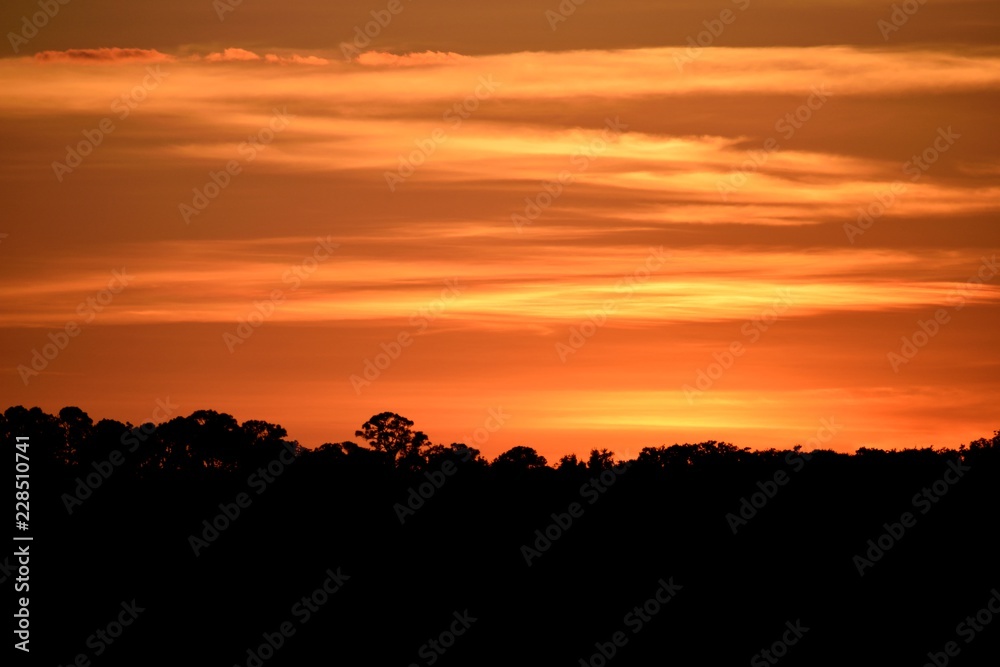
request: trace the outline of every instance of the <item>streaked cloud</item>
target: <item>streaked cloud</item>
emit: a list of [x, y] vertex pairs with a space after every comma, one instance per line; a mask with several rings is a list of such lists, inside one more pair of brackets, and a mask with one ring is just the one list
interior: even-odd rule
[[[182, 402], [280, 422], [307, 445], [350, 438], [360, 421], [385, 408], [402, 412], [439, 441], [458, 440], [486, 406], [502, 404], [514, 417], [490, 448], [532, 444], [551, 457], [585, 446], [641, 446], [715, 437], [755, 446], [788, 446], [809, 437], [817, 419], [834, 415], [846, 423], [843, 446], [955, 444], [994, 427], [985, 397], [997, 394], [995, 328], [1000, 319], [1000, 280], [973, 281], [1000, 245], [999, 145], [992, 111], [1000, 100], [1000, 52], [992, 45], [950, 46], [902, 37], [891, 44], [718, 45], [679, 69], [673, 64], [685, 34], [654, 43], [579, 48], [561, 27], [567, 47], [472, 49], [456, 42], [424, 44], [399, 20], [352, 62], [331, 44], [346, 39], [366, 9], [325, 42], [234, 39], [155, 48], [65, 48], [0, 60], [0, 83], [17, 94], [0, 97], [5, 218], [0, 299], [4, 401], [57, 409], [70, 402], [117, 419], [136, 391], [159, 395], [166, 384]], [[23, 386], [15, 370], [122, 267], [136, 277], [31, 386]], [[794, 303], [693, 406], [681, 390], [784, 292]], [[362, 396], [347, 379], [436, 303], [447, 280], [457, 280], [463, 289]], [[953, 320], [901, 374], [890, 369], [885, 355], [942, 307]], [[282, 296], [257, 333], [232, 354], [220, 340], [277, 290]], [[605, 321], [565, 364], [554, 348], [610, 303]], [[630, 290], [620, 287], [658, 247], [669, 257]], [[329, 260], [299, 275], [319, 237], [340, 244]], [[571, 20], [606, 27], [607, 11], [587, 5]], [[843, 228], [882, 206], [862, 236], [850, 239]], [[51, 166], [76, 152], [80, 163], [58, 181]], [[201, 196], [205, 204], [189, 222], [177, 210]], [[232, 16], [251, 24], [259, 14], [247, 4]], [[726, 35], [754, 25], [750, 8]], [[279, 133], [269, 128], [278, 109], [290, 119]], [[705, 9], [684, 2], [678, 8], [696, 19]], [[391, 191], [385, 174], [407, 174]], [[940, 132], [958, 137], [941, 149]], [[151, 67], [163, 81], [147, 87]]]

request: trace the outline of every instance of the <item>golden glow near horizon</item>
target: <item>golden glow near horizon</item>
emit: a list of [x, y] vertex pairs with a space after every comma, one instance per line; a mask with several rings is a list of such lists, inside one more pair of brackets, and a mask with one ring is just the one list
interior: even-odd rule
[[[144, 420], [158, 397], [169, 396], [185, 412], [209, 408], [280, 423], [305, 446], [344, 440], [370, 415], [389, 409], [409, 417], [436, 442], [467, 441], [492, 456], [515, 445], [532, 445], [554, 462], [560, 455], [604, 446], [634, 456], [644, 446], [717, 439], [755, 447], [804, 445], [832, 418], [839, 427], [828, 448], [954, 446], [997, 429], [997, 328], [1000, 305], [996, 112], [1000, 95], [1000, 50], [978, 32], [950, 40], [933, 31], [961, 20], [946, 7], [929, 7], [883, 39], [882, 11], [831, 0], [833, 47], [810, 26], [795, 44], [774, 31], [777, 4], [754, 1], [705, 49], [688, 45], [719, 12], [686, 5], [670, 10], [686, 32], [656, 37], [608, 25], [606, 10], [587, 5], [552, 29], [539, 9], [537, 30], [510, 42], [483, 32], [488, 48], [432, 33], [414, 4], [360, 49], [347, 48], [371, 8], [337, 15], [337, 36], [322, 39], [309, 26], [268, 41], [264, 10], [239, 6], [220, 23], [234, 32], [193, 43], [168, 22], [139, 47], [94, 45], [71, 25], [71, 5], [0, 60], [5, 218], [0, 225], [1, 402], [56, 409], [77, 404], [96, 418]], [[787, 20], [814, 27], [811, 10], [782, 8]], [[511, 416], [495, 433], [482, 430], [492, 408]], [[6, 25], [17, 26], [27, 7], [5, 9]]]

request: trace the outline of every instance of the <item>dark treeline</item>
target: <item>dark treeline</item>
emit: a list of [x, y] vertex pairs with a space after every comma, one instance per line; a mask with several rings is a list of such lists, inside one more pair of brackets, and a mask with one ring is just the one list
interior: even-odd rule
[[[523, 445], [488, 460], [469, 443], [437, 444], [398, 413], [380, 413], [361, 424], [354, 440], [304, 449], [280, 426], [205, 410], [152, 425], [98, 420], [71, 406], [52, 416], [37, 408], [11, 407], [0, 418], [4, 442], [30, 437], [32, 532], [32, 653], [50, 665], [107, 664], [344, 665], [844, 665], [994, 665], [1000, 644], [1000, 570], [995, 543], [1000, 502], [1000, 433], [952, 448], [860, 449], [852, 455], [821, 449], [753, 450], [715, 441], [643, 448], [633, 460], [618, 460], [612, 447], [551, 462]], [[12, 572], [6, 560], [0, 578], [7, 587]]]
[[[436, 469], [446, 460], [472, 464], [465, 467], [510, 474], [546, 469], [569, 473], [599, 472], [620, 463], [610, 449], [593, 449], [585, 459], [570, 453], [552, 464], [530, 447], [516, 445], [488, 462], [479, 450], [464, 443], [434, 444], [425, 433], [413, 430], [413, 422], [398, 414], [386, 412], [373, 416], [355, 433], [363, 442], [326, 443], [312, 450], [302, 447], [279, 425], [253, 419], [240, 423], [231, 415], [205, 409], [158, 424], [146, 423], [137, 425], [106, 419], [95, 422], [81, 409], [67, 406], [53, 416], [37, 408], [27, 409], [19, 406], [8, 408], [0, 418], [0, 428], [7, 439], [30, 432], [44, 445], [38, 451], [45, 459], [36, 462], [68, 470], [81, 469], [120, 453], [123, 461], [114, 468], [121, 478], [148, 479], [211, 478], [253, 469], [274, 459], [285, 449], [312, 465], [337, 465], [364, 470], [384, 470], [404, 474]], [[800, 444], [789, 450], [739, 448], [727, 442], [710, 441], [643, 448], [635, 459], [627, 462], [649, 470], [682, 472], [703, 466], [727, 465], [754, 466], [778, 464], [801, 451]], [[954, 449], [929, 447], [888, 451], [861, 446], [853, 455], [826, 449], [811, 450], [810, 457], [824, 464], [877, 465], [913, 465], [938, 463], [952, 459], [973, 460], [994, 455], [1000, 436], [999, 430], [992, 439], [982, 438]]]

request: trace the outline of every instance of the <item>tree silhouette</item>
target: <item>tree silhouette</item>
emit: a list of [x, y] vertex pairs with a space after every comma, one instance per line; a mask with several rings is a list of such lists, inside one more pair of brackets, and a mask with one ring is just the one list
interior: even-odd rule
[[404, 468], [418, 468], [422, 462], [421, 449], [430, 445], [429, 439], [422, 431], [412, 432], [413, 421], [392, 412], [384, 412], [373, 416], [362, 425], [362, 429], [355, 432], [356, 436], [364, 438], [376, 452], [382, 453], [392, 465]]
[[614, 453], [606, 448], [600, 450], [594, 449], [591, 450], [587, 466], [590, 471], [598, 473], [609, 468], [615, 466]]
[[558, 470], [571, 473], [584, 471], [588, 468], [585, 463], [579, 460], [576, 454], [568, 454], [560, 458], [557, 467]]
[[456, 464], [473, 464], [480, 467], [486, 465], [486, 461], [482, 458], [478, 449], [469, 447], [462, 443], [453, 443], [446, 448], [442, 445], [430, 445], [425, 451], [423, 456], [427, 469], [438, 469], [446, 461], [450, 461]]
[[516, 446], [498, 455], [492, 465], [497, 468], [508, 470], [528, 470], [546, 467], [547, 462], [544, 456], [539, 455], [535, 449], [527, 446]]
[[[995, 489], [1000, 467], [1000, 431], [957, 448], [860, 449], [855, 453], [819, 449], [745, 450], [717, 440], [646, 448], [618, 461], [611, 447], [565, 453], [554, 471], [531, 446], [512, 447], [487, 464], [478, 450], [463, 444], [435, 445], [394, 412], [372, 416], [354, 442], [330, 441], [314, 449], [298, 449], [281, 426], [205, 410], [137, 426], [108, 419], [96, 421], [72, 406], [50, 416], [38, 408], [11, 407], [0, 414], [0, 443], [30, 437], [31, 491], [55, 501], [37, 508], [52, 554], [66, 554], [68, 565], [46, 570], [46, 582], [70, 601], [85, 595], [103, 609], [114, 610], [126, 594], [139, 606], [155, 600], [160, 617], [114, 648], [113, 664], [136, 664], [151, 645], [171, 665], [197, 649], [222, 664], [240, 654], [265, 618], [286, 617], [290, 597], [310, 593], [343, 561], [350, 598], [332, 596], [326, 609], [268, 665], [307, 664], [312, 655], [328, 655], [331, 637], [346, 636], [373, 649], [376, 664], [406, 664], [423, 638], [439, 636], [454, 609], [474, 615], [513, 595], [524, 602], [518, 615], [493, 614], [490, 627], [456, 640], [455, 664], [513, 664], [530, 653], [534, 664], [553, 664], [615, 631], [624, 609], [679, 583], [685, 607], [670, 606], [643, 631], [643, 643], [617, 666], [687, 660], [686, 647], [696, 645], [701, 662], [735, 665], [777, 637], [779, 618], [822, 618], [829, 642], [814, 634], [794, 648], [801, 664], [852, 664], [875, 644], [879, 655], [863, 664], [897, 664], [901, 637], [934, 635], [955, 626], [957, 612], [975, 614], [997, 581], [988, 528], [1000, 505]], [[67, 605], [60, 622], [68, 629], [37, 648], [52, 652], [52, 665], [81, 648], [79, 637], [94, 631], [93, 606]], [[417, 603], [421, 625], [405, 629], [407, 641], [386, 642], [385, 628], [369, 619], [406, 617]], [[986, 634], [975, 642], [964, 665], [995, 664], [996, 649]], [[276, 584], [246, 589], [252, 575], [288, 562]], [[831, 593], [848, 590], [852, 614], [831, 613]], [[815, 576], [789, 576], [788, 555], [808, 561]], [[929, 648], [914, 641], [905, 654], [915, 663]], [[632, 463], [628, 474], [611, 482], [609, 466]], [[728, 625], [703, 623], [726, 604]], [[610, 609], [609, 622], [591, 623], [593, 609]], [[94, 571], [122, 582], [94, 587]], [[15, 558], [0, 558], [0, 574], [17, 567]], [[546, 645], [529, 629], [545, 626]], [[829, 661], [846, 636], [854, 642]], [[289, 449], [299, 460], [285, 473]], [[906, 510], [919, 522], [912, 536]], [[83, 548], [98, 537], [101, 549]]]

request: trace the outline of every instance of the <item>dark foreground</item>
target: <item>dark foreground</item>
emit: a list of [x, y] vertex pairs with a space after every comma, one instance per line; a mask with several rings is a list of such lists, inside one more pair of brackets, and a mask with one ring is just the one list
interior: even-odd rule
[[[128, 431], [143, 442], [133, 452], [112, 421], [87, 429], [16, 408], [2, 420], [5, 451], [13, 452], [16, 436], [29, 436], [31, 525], [30, 559], [29, 592], [16, 593], [18, 558], [6, 553], [0, 587], [14, 614], [20, 597], [30, 597], [30, 655], [10, 648], [18, 664], [71, 665], [542, 665], [1000, 665], [1000, 556], [996, 547], [1000, 504], [1000, 435], [957, 450], [864, 451], [852, 456], [800, 451], [751, 453], [718, 443], [646, 450], [627, 465], [596, 457], [588, 465], [564, 461], [558, 469], [516, 460], [487, 465], [473, 451], [453, 446], [395, 468], [366, 451], [334, 446], [309, 454], [286, 442], [283, 431], [259, 428], [237, 456], [220, 448], [225, 434]], [[8, 641], [19, 620], [8, 615]], [[2, 470], [13, 477], [13, 454]]]

